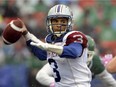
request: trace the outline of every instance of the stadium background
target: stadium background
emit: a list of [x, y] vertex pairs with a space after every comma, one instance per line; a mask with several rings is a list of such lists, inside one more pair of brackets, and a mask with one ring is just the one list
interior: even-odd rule
[[[1, 37], [2, 32], [7, 24], [8, 23], [12, 20], [17, 18], [18, 17], [22, 19], [28, 28], [30, 32], [31, 32], [35, 35], [40, 39], [43, 40], [46, 35], [47, 35], [45, 23], [46, 18], [49, 8], [56, 4], [62, 3], [67, 5], [71, 8], [74, 13], [74, 30], [79, 30], [88, 35], [92, 36], [95, 40], [97, 49], [99, 50], [99, 53], [102, 59], [104, 58], [105, 54], [110, 54], [115, 57], [116, 53], [116, 4], [116, 0], [0, 0], [0, 87], [45, 87], [41, 85], [35, 80], [35, 76], [37, 72], [46, 62], [47, 61], [40, 61], [31, 54], [26, 47], [24, 38], [22, 38], [16, 43], [8, 46], [3, 44]], [[92, 87], [103, 87], [102, 83], [97, 78], [92, 81]], [[115, 73], [113, 76], [116, 78]]]

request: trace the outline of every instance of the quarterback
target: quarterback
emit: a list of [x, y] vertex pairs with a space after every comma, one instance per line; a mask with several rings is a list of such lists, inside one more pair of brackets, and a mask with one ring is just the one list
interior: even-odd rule
[[[31, 51], [35, 56], [41, 60], [47, 60], [49, 64], [52, 69], [53, 75], [55, 79], [55, 87], [90, 87], [91, 77], [91, 73], [86, 63], [87, 61], [87, 51], [88, 51], [87, 47], [87, 43], [88, 41], [86, 37], [82, 32], [76, 31], [72, 31], [72, 25], [73, 15], [70, 9], [70, 8], [65, 5], [61, 4], [59, 4], [54, 6], [49, 10], [48, 15], [46, 21], [48, 34], [45, 39], [45, 42], [43, 42], [37, 38], [26, 29], [26, 27], [22, 30], [23, 34], [26, 39], [27, 46], [28, 46]], [[42, 33], [41, 31], [40, 33]]]
[[[87, 36], [88, 40], [88, 59], [87, 63], [89, 68], [90, 68], [91, 72], [92, 72], [93, 78], [94, 79], [96, 75], [100, 80], [101, 80], [105, 87], [116, 87], [116, 82], [112, 75], [107, 71], [101, 61], [99, 56], [95, 53], [95, 43], [93, 39], [89, 36]], [[53, 71], [52, 71], [50, 66], [47, 62], [47, 64], [43, 66], [43, 68], [39, 71], [38, 72], [36, 76], [36, 80], [40, 83], [47, 86], [51, 87], [55, 87], [53, 75]]]

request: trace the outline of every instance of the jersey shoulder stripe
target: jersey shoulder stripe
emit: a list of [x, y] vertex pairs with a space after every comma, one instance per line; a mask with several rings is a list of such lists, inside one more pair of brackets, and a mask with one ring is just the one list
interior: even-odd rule
[[64, 43], [65, 41], [66, 45], [70, 45], [68, 44], [75, 42], [82, 44], [82, 45], [85, 49], [87, 47], [87, 43], [88, 41], [86, 35], [79, 31], [72, 31], [68, 33], [64, 36], [63, 41]]

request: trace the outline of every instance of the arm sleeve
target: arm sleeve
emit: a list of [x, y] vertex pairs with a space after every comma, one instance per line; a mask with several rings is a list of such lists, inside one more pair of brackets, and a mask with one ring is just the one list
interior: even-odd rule
[[113, 74], [110, 74], [106, 69], [101, 73], [96, 76], [99, 77], [100, 80], [104, 83], [105, 87], [116, 87], [116, 82], [112, 75]]
[[50, 86], [53, 82], [55, 82], [53, 75], [53, 73], [52, 69], [48, 63], [47, 64], [43, 66], [43, 68], [39, 71], [38, 72], [36, 76], [36, 80], [42, 84], [46, 86]]
[[77, 42], [73, 43], [72, 43], [67, 46], [65, 46], [63, 47], [63, 51], [61, 55], [59, 56], [63, 58], [64, 57], [69, 58], [73, 58], [73, 59], [81, 56], [83, 51], [83, 48], [81, 44], [79, 43], [75, 43]]
[[92, 63], [92, 67], [90, 67], [91, 72], [95, 75], [99, 74], [105, 70], [105, 68], [101, 61], [99, 56], [98, 55], [94, 55], [92, 61], [93, 65]]
[[47, 52], [46, 51], [34, 46], [30, 45], [31, 40], [28, 40], [26, 43], [30, 50], [38, 59], [42, 60], [46, 60], [47, 58]]

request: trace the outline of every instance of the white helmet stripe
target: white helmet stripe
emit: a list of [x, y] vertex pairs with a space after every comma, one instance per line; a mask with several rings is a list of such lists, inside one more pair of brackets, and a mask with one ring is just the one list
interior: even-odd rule
[[57, 11], [57, 5], [55, 8], [55, 14]]
[[63, 6], [62, 4], [61, 7], [61, 11], [62, 13]]

